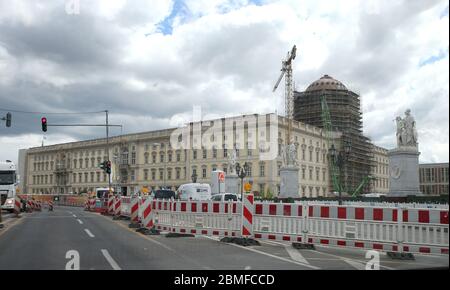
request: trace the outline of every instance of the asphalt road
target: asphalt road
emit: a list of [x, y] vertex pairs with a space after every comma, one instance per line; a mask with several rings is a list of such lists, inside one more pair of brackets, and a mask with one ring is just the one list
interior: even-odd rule
[[[128, 228], [128, 221], [114, 221], [110, 218], [98, 214], [84, 211], [80, 208], [66, 207], [56, 207], [52, 213], [45, 210], [28, 214], [22, 214], [22, 218], [17, 219], [10, 216], [5, 218], [5, 228], [0, 231], [0, 269], [56, 269], [72, 269], [77, 256], [79, 256], [79, 268], [83, 270], [111, 269], [208, 270], [260, 270], [276, 270], [291, 269], [296, 270], [319, 269], [365, 269], [366, 260], [364, 251], [345, 250], [320, 247], [315, 250], [299, 250], [292, 248], [289, 243], [271, 242], [262, 242], [261, 246], [243, 247], [233, 244], [221, 243], [218, 239], [203, 236], [175, 238], [168, 238], [163, 234], [159, 236], [145, 236]], [[412, 261], [393, 260], [381, 254], [381, 269], [417, 269], [435, 267], [448, 267], [449, 263], [448, 257], [416, 255], [416, 260]]]

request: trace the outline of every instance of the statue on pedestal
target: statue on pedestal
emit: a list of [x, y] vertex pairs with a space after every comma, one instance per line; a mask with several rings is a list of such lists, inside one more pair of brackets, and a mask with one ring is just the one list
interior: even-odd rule
[[412, 117], [410, 109], [405, 110], [405, 116], [403, 119], [399, 116], [396, 117], [397, 129], [397, 134], [396, 132], [397, 140], [397, 147], [410, 146], [417, 147], [418, 136], [416, 128], [416, 123], [414, 118]]
[[228, 158], [229, 162], [229, 174], [231, 175], [235, 175], [236, 173], [236, 162], [237, 154], [236, 149], [233, 149], [231, 153]]
[[296, 145], [293, 143], [292, 143], [282, 146], [282, 152], [281, 152], [283, 159], [283, 166], [286, 167], [293, 167], [298, 165], [297, 158], [297, 152]]

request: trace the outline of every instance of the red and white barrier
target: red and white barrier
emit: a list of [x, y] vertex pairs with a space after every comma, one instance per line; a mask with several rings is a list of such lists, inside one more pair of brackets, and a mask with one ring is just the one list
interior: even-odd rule
[[118, 216], [117, 217], [121, 215], [121, 200], [120, 196], [116, 196], [114, 199], [114, 216]]
[[131, 223], [135, 224], [139, 223], [139, 211], [140, 199], [138, 196], [134, 196], [136, 197], [131, 198], [130, 207], [130, 217]]
[[120, 214], [121, 216], [130, 217], [130, 209], [131, 197], [126, 196], [122, 196], [124, 197], [121, 197], [121, 210], [120, 208], [121, 213]]
[[242, 227], [241, 236], [245, 238], [253, 238], [253, 225], [254, 203], [254, 198], [253, 194], [244, 194], [243, 197], [242, 221]]
[[111, 194], [108, 198], [108, 210], [107, 208], [108, 214], [113, 215], [114, 213], [114, 209], [115, 197], [112, 195]]
[[20, 196], [19, 198], [16, 194], [14, 201], [14, 214], [15, 212], [16, 216], [19, 216], [21, 209], [20, 211], [21, 207], [21, 201]]
[[152, 205], [152, 199], [150, 198], [146, 198], [143, 203], [142, 205], [143, 209], [142, 216], [142, 227], [148, 229], [152, 229], [154, 226], [154, 222], [153, 218], [154, 218], [153, 214]]

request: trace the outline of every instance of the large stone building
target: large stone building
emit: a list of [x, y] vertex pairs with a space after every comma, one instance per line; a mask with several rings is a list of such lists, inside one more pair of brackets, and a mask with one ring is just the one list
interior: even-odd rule
[[429, 164], [419, 164], [419, 171], [420, 189], [423, 194], [428, 195], [449, 195], [449, 163], [433, 163]]
[[[216, 169], [228, 170], [228, 156], [233, 147], [237, 149], [237, 162], [242, 163], [247, 162], [250, 166], [248, 181], [253, 182], [253, 190], [262, 193], [270, 192], [275, 195], [280, 191], [280, 183], [279, 170], [282, 164], [282, 159], [279, 154], [279, 147], [286, 142], [286, 118], [272, 114], [260, 115], [256, 114], [191, 123], [183, 129], [170, 129], [117, 136], [109, 139], [111, 159], [113, 163], [113, 185], [128, 193], [136, 191], [145, 186], [152, 189], [164, 187], [175, 188], [184, 183], [191, 182], [192, 173], [196, 173], [198, 182], [210, 182], [211, 172]], [[105, 187], [108, 182], [107, 175], [99, 168], [99, 164], [107, 159], [106, 139], [99, 139], [32, 148], [21, 153], [26, 155], [23, 191], [30, 193], [77, 193], [91, 191], [97, 187]], [[320, 128], [293, 121], [293, 135], [298, 146], [299, 176], [300, 196], [314, 197], [327, 195], [330, 190], [326, 143]], [[202, 147], [200, 140], [209, 139], [214, 146]], [[184, 136], [176, 135], [183, 130], [189, 133]], [[195, 135], [196, 131], [202, 131], [202, 136]], [[182, 141], [176, 147], [174, 141]], [[178, 148], [180, 144], [184, 144], [186, 148]], [[268, 154], [266, 147], [272, 144]]]
[[[371, 174], [375, 165], [374, 163], [373, 148], [369, 139], [363, 135], [362, 113], [360, 103], [360, 96], [348, 89], [345, 85], [329, 76], [325, 74], [323, 77], [309, 85], [305, 91], [301, 92], [294, 92], [294, 119], [304, 123], [323, 128], [324, 124], [323, 115], [322, 98], [325, 98], [329, 111], [332, 130], [342, 132], [341, 143], [351, 144], [351, 150], [348, 161], [345, 164], [343, 169], [345, 178], [342, 182], [345, 188], [351, 191], [358, 187], [362, 180]], [[363, 189], [363, 192], [373, 192], [372, 183], [368, 183]]]
[[371, 171], [371, 176], [375, 178], [371, 180], [371, 184], [372, 192], [377, 193], [384, 193], [384, 194], [389, 192], [389, 159], [387, 154], [388, 150], [379, 146], [373, 145], [372, 149], [374, 165]]

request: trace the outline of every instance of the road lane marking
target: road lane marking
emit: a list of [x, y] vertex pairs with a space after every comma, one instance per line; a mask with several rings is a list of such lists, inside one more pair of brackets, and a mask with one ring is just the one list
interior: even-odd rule
[[270, 245], [276, 245], [283, 246], [289, 255], [292, 259], [292, 260], [297, 261], [301, 263], [310, 264], [297, 249], [292, 248], [292, 245], [274, 241], [259, 241]]
[[73, 216], [75, 219], [77, 217], [74, 213]]
[[66, 211], [70, 214], [72, 214], [74, 213], [70, 211]]
[[[251, 248], [246, 247], [231, 243], [225, 243], [228, 245], [234, 246], [239, 248], [257, 253], [281, 260], [285, 262], [291, 263], [299, 265], [313, 269], [321, 269], [318, 267], [314, 266], [289, 259], [274, 255], [261, 251]], [[216, 241], [216, 240], [209, 237], [205, 236], [207, 238]]]
[[78, 224], [83, 224], [83, 222], [79, 219], [76, 220], [80, 223]]
[[114, 270], [121, 270], [121, 269], [114, 259], [113, 259], [109, 253], [106, 249], [101, 249], [101, 251], [104, 256], [108, 262]]
[[[363, 261], [355, 259], [348, 258], [332, 254], [318, 251], [315, 251], [315, 252], [320, 254], [329, 256], [337, 258], [358, 269], [357, 267], [361, 267], [356, 263], [361, 263], [365, 265], [366, 264], [366, 261]], [[380, 263], [380, 267], [390, 270], [395, 270], [395, 268], [390, 267], [382, 265], [381, 266], [381, 261]], [[360, 270], [365, 270], [365, 267], [364, 265], [364, 268]], [[331, 248], [326, 247], [329, 249]]]
[[96, 237], [87, 229], [84, 229], [85, 232], [92, 238]]

